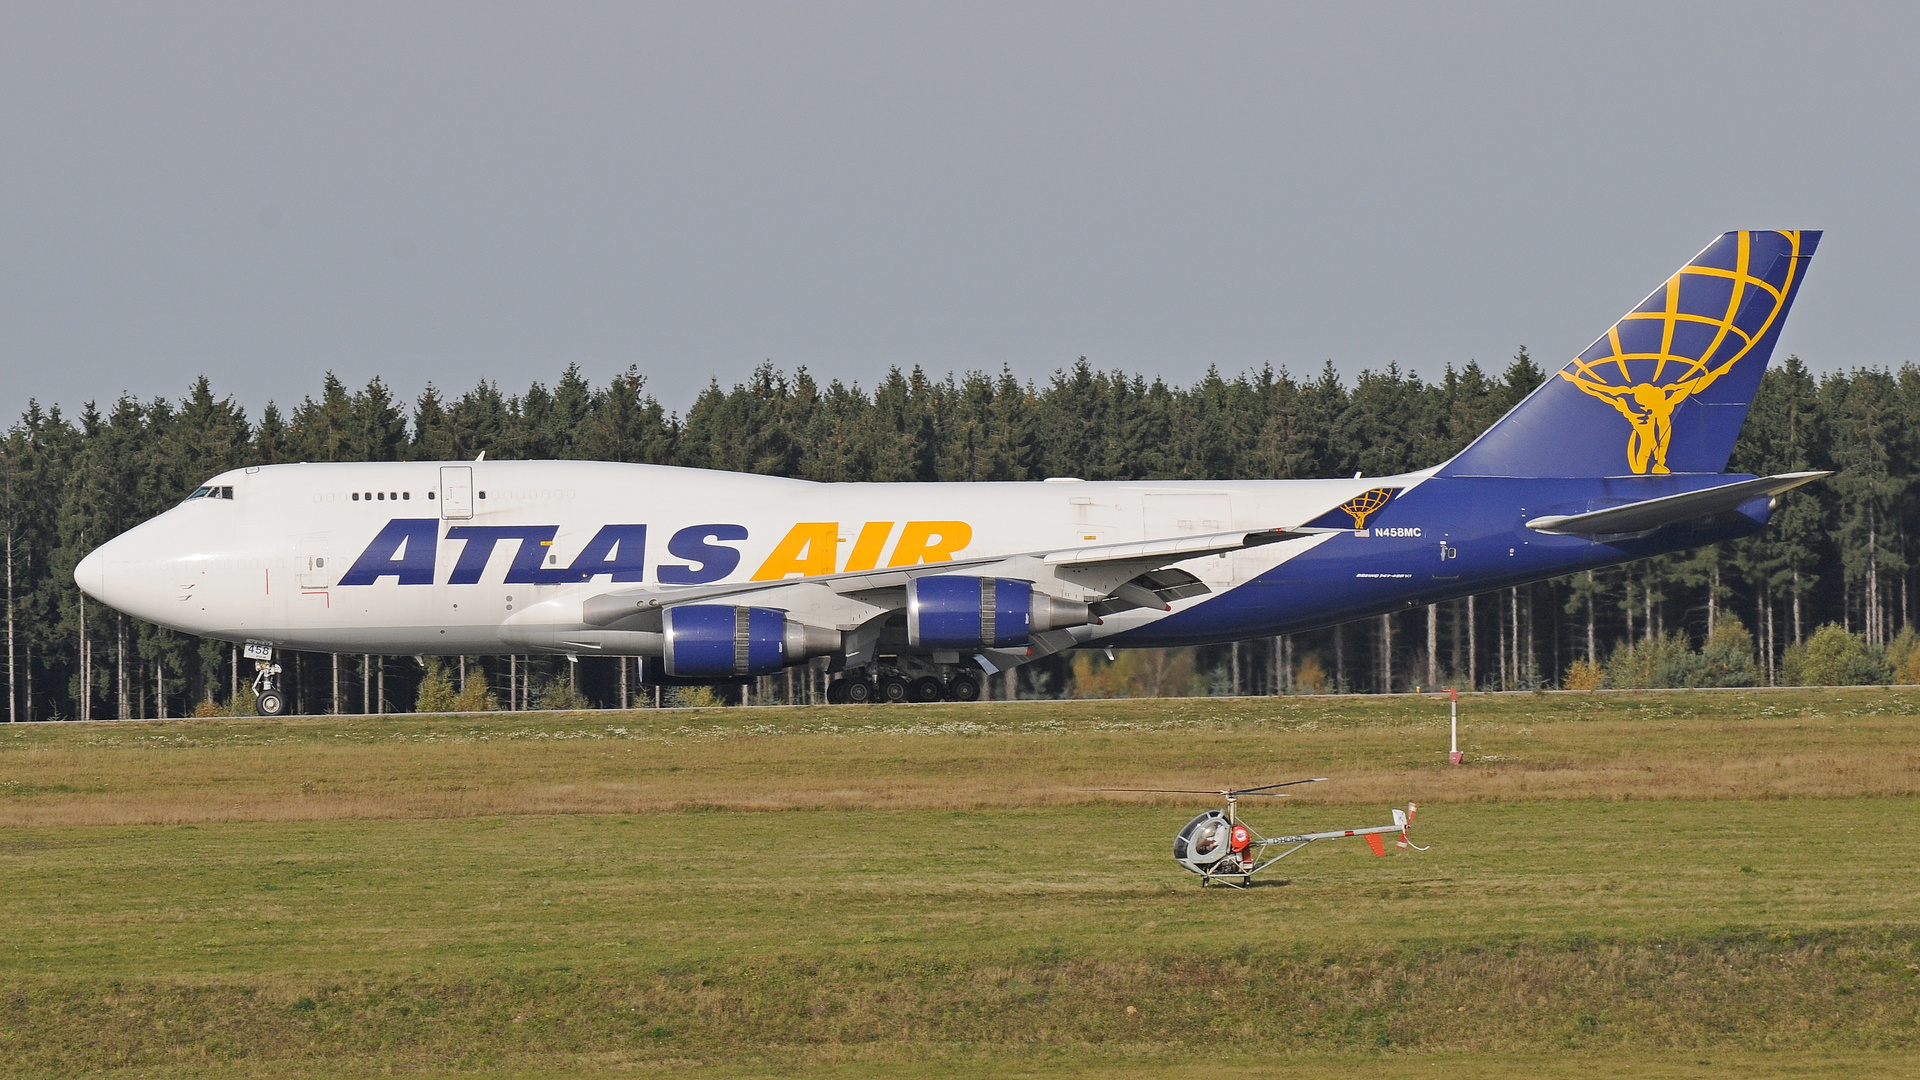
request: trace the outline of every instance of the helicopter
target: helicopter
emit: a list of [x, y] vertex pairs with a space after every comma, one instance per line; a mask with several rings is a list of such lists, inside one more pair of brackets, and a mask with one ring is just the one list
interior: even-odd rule
[[1115, 788], [1087, 789], [1101, 791], [1210, 795], [1224, 798], [1225, 809], [1211, 809], [1193, 818], [1174, 836], [1173, 857], [1182, 867], [1200, 876], [1203, 888], [1216, 883], [1236, 888], [1248, 887], [1254, 875], [1313, 842], [1350, 837], [1363, 837], [1375, 856], [1385, 857], [1384, 835], [1398, 833], [1397, 848], [1424, 852], [1427, 848], [1412, 843], [1409, 834], [1418, 806], [1410, 802], [1405, 810], [1392, 809], [1393, 824], [1371, 827], [1264, 837], [1238, 817], [1237, 801], [1249, 797], [1285, 798], [1290, 794], [1275, 789], [1328, 781], [1326, 776], [1237, 789], [1222, 790]]

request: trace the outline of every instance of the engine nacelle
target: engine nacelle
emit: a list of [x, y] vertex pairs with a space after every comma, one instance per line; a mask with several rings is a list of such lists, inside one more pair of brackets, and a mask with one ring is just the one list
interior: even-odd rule
[[663, 614], [663, 661], [666, 674], [678, 678], [721, 678], [770, 674], [813, 656], [836, 651], [841, 645], [840, 631], [809, 626], [786, 618], [784, 611], [767, 608], [721, 605], [683, 605], [666, 608]]
[[1086, 604], [1035, 594], [1029, 581], [950, 575], [912, 577], [907, 584], [907, 623], [909, 644], [917, 648], [965, 650], [1024, 646], [1033, 634], [1056, 628], [1086, 624], [1092, 617]]

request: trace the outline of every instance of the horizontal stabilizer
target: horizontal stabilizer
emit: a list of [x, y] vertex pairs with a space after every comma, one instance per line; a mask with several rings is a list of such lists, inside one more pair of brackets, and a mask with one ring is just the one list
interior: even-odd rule
[[1539, 532], [1557, 535], [1594, 536], [1644, 533], [1664, 526], [1690, 521], [1733, 510], [1755, 499], [1774, 496], [1832, 474], [1823, 470], [1783, 474], [1743, 481], [1707, 489], [1636, 502], [1573, 515], [1548, 515], [1528, 520], [1525, 526]]

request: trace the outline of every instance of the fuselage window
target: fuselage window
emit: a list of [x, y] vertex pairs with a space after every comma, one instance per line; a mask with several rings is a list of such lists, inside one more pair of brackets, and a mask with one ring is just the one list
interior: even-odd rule
[[410, 501], [411, 494], [409, 490], [408, 492], [402, 492], [401, 495], [402, 499]]
[[478, 492], [478, 497], [483, 500], [487, 498], [487, 493], [483, 490]]
[[435, 496], [435, 492], [431, 490], [426, 492], [426, 497], [429, 501], [434, 500]]
[[390, 497], [397, 501], [399, 497], [398, 493], [392, 493]]
[[351, 497], [353, 501], [359, 501], [361, 496], [359, 492], [354, 492]]
[[382, 492], [377, 494], [377, 498], [382, 501], [384, 501], [386, 497], [386, 493]]

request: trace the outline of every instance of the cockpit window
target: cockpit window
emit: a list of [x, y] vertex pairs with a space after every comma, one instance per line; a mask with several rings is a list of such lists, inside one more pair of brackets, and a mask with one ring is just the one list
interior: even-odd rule
[[230, 486], [203, 486], [194, 490], [185, 501], [192, 501], [197, 499], [208, 498], [232, 500], [234, 496], [234, 488]]
[[186, 501], [191, 501], [197, 499], [207, 497], [212, 488], [203, 486], [193, 491], [188, 497]]

